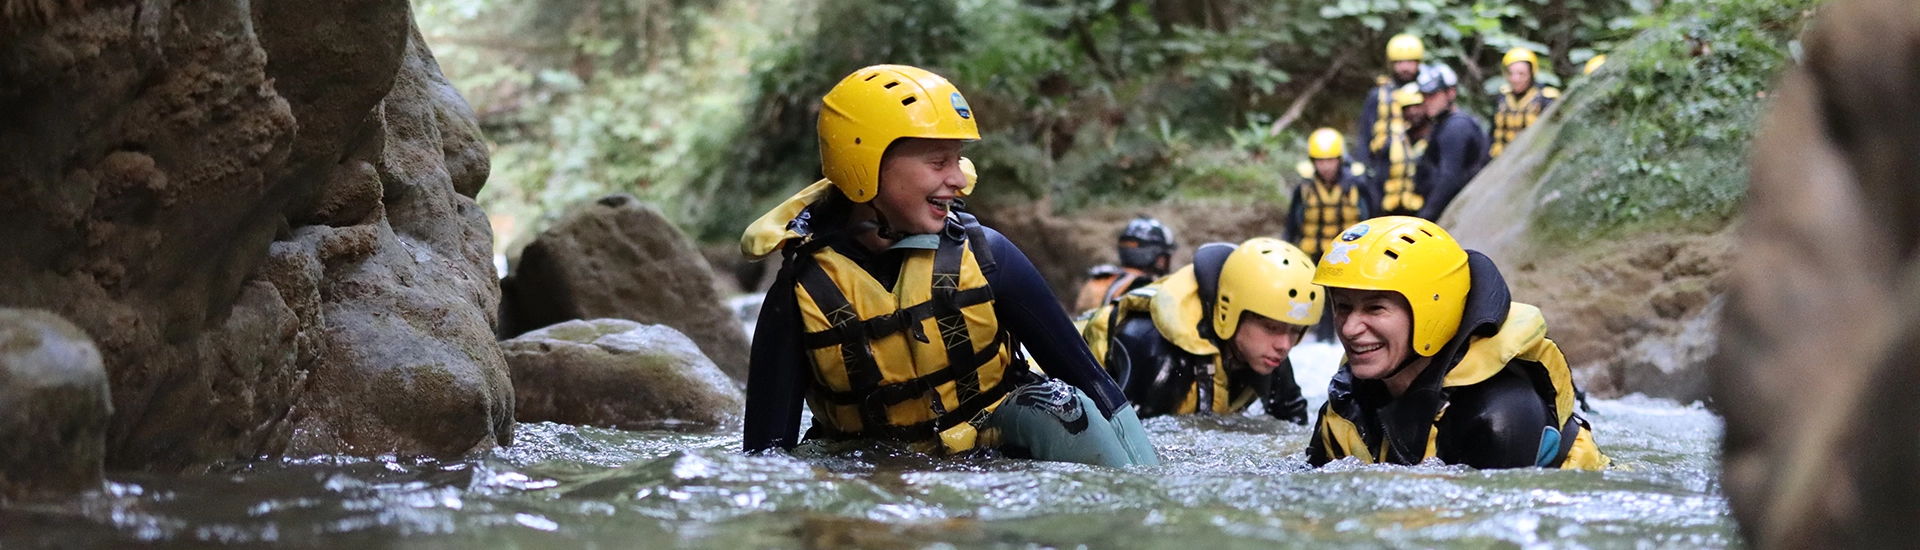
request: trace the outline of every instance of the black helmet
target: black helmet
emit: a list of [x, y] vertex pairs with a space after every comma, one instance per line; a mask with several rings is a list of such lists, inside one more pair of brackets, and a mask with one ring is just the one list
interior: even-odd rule
[[1159, 258], [1170, 257], [1177, 246], [1171, 230], [1166, 227], [1157, 219], [1146, 217], [1141, 217], [1131, 220], [1120, 234], [1118, 252], [1119, 261], [1122, 266], [1160, 274], [1165, 268], [1159, 264]]

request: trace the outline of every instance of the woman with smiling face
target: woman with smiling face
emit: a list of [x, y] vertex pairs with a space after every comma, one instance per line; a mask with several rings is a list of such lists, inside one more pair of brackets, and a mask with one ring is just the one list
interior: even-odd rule
[[1261, 236], [1240, 244], [1210, 243], [1196, 250], [1193, 263], [1144, 288], [1131, 292], [1093, 315], [1082, 335], [1145, 418], [1165, 414], [1228, 414], [1242, 411], [1258, 399], [1269, 416], [1303, 425], [1307, 421], [1306, 406], [1287, 356], [1309, 328], [1320, 321], [1325, 302], [1324, 290], [1311, 282], [1315, 270], [1307, 255], [1289, 243]]
[[1316, 466], [1351, 456], [1368, 463], [1418, 464], [1430, 459], [1482, 468], [1539, 467], [1600, 470], [1610, 462], [1599, 450], [1587, 421], [1575, 411], [1576, 394], [1566, 360], [1547, 334], [1539, 308], [1512, 301], [1505, 281], [1487, 256], [1465, 250], [1433, 222], [1407, 216], [1370, 219], [1345, 230], [1322, 258], [1313, 282], [1327, 287], [1347, 360], [1332, 381], [1308, 450], [1309, 462]]
[[[1068, 317], [1029, 260], [1001, 235], [954, 207], [973, 187], [972, 163], [960, 156], [963, 143], [980, 139], [971, 108], [953, 85], [938, 75], [909, 66], [879, 65], [855, 71], [824, 96], [818, 129], [824, 179], [807, 187], [753, 223], [743, 235], [742, 251], [755, 260], [780, 251], [786, 260], [762, 307], [751, 353], [743, 447], [750, 452], [796, 445], [803, 402], [814, 414], [806, 439], [878, 441], [916, 452], [946, 455], [996, 447], [1009, 455], [1114, 466], [1158, 463], [1130, 403], [1080, 342]], [[1021, 352], [1023, 342], [1053, 379], [1032, 370]]]

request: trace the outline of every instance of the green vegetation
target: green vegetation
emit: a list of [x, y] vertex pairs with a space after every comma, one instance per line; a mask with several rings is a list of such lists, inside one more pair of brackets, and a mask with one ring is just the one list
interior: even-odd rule
[[1746, 191], [1746, 157], [1766, 93], [1776, 73], [1790, 61], [1795, 42], [1820, 0], [1679, 0], [1634, 25], [1649, 29], [1621, 47], [1591, 79], [1569, 95], [1570, 102], [1556, 115], [1567, 121], [1541, 174], [1540, 196], [1556, 197], [1536, 212], [1535, 225], [1549, 239], [1578, 242], [1640, 228], [1679, 224], [1719, 225], [1734, 216]]
[[[813, 128], [819, 97], [840, 78], [861, 66], [883, 62], [922, 65], [954, 79], [979, 113], [984, 139], [967, 150], [983, 171], [975, 210], [1043, 200], [1057, 210], [1196, 198], [1279, 201], [1306, 132], [1319, 125], [1351, 129], [1361, 96], [1383, 70], [1379, 56], [1389, 36], [1404, 31], [1424, 36], [1431, 56], [1459, 68], [1467, 89], [1497, 89], [1497, 59], [1510, 46], [1541, 52], [1549, 83], [1569, 80], [1595, 51], [1614, 52], [1613, 61], [1565, 110], [1587, 113], [1561, 136], [1568, 149], [1550, 166], [1568, 198], [1554, 202], [1550, 230], [1571, 234], [1661, 218], [1725, 217], [1742, 193], [1743, 177], [1720, 166], [1738, 162], [1763, 90], [1810, 0], [1023, 0], [415, 0], [423, 28], [453, 81], [472, 101], [495, 148], [494, 178], [481, 199], [490, 212], [514, 217], [522, 234], [567, 205], [609, 191], [628, 191], [658, 204], [702, 241], [732, 241], [746, 222], [820, 174]], [[1462, 105], [1485, 114], [1489, 97], [1467, 93]], [[1691, 44], [1710, 43], [1712, 51], [1694, 57]]]

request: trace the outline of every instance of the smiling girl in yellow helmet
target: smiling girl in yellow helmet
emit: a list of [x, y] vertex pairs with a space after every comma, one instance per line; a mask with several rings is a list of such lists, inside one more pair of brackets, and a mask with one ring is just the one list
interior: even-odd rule
[[[971, 163], [959, 155], [963, 143], [980, 139], [973, 111], [959, 91], [944, 78], [916, 67], [878, 64], [849, 74], [824, 97], [817, 131], [825, 179], [812, 184], [749, 226], [742, 238], [742, 252], [757, 260], [778, 251], [787, 258], [762, 308], [753, 342], [743, 445], [748, 452], [796, 445], [803, 400], [814, 414], [808, 439], [880, 441], [931, 454], [950, 454], [997, 446], [1010, 455], [1115, 466], [1158, 463], [1131, 405], [1082, 344], [1063, 310], [1028, 259], [1001, 235], [954, 207], [974, 186]], [[1033, 372], [1020, 352], [1022, 342], [1057, 380]]]
[[1599, 470], [1610, 462], [1599, 450], [1587, 422], [1575, 411], [1576, 393], [1567, 361], [1547, 334], [1540, 309], [1512, 301], [1500, 272], [1486, 256], [1464, 249], [1433, 222], [1411, 217], [1383, 217], [1351, 226], [1322, 258], [1313, 281], [1328, 288], [1347, 359], [1332, 381], [1308, 450], [1309, 463], [1317, 466], [1350, 456], [1369, 463], [1419, 464], [1429, 458], [1478, 468], [1539, 467]]
[[1205, 413], [1226, 414], [1242, 411], [1258, 399], [1268, 415], [1304, 425], [1307, 411], [1288, 356], [1308, 328], [1321, 320], [1325, 297], [1323, 289], [1311, 283], [1314, 267], [1304, 252], [1278, 239], [1258, 237], [1237, 245], [1213, 242], [1196, 249], [1193, 263], [1095, 313], [1082, 335], [1145, 416]]

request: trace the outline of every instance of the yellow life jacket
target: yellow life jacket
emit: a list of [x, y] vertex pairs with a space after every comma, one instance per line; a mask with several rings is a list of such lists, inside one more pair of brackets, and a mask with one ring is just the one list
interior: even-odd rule
[[1416, 192], [1415, 179], [1416, 169], [1419, 159], [1424, 153], [1427, 143], [1424, 139], [1415, 142], [1405, 132], [1394, 136], [1388, 143], [1388, 152], [1389, 168], [1383, 186], [1381, 202], [1382, 215], [1389, 215], [1418, 212], [1424, 205], [1424, 197]]
[[1556, 88], [1536, 86], [1517, 97], [1510, 87], [1503, 87], [1495, 117], [1490, 156], [1497, 157], [1503, 152], [1505, 146], [1517, 138], [1518, 134], [1535, 123], [1544, 110], [1560, 95]]
[[[1552, 395], [1541, 395], [1552, 406], [1558, 420], [1562, 444], [1554, 463], [1561, 469], [1604, 470], [1611, 460], [1601, 453], [1586, 421], [1575, 414], [1576, 398], [1570, 369], [1556, 344], [1545, 336], [1546, 330], [1544, 319], [1537, 307], [1516, 302], [1511, 304], [1507, 319], [1496, 335], [1485, 337], [1474, 337], [1464, 357], [1444, 378], [1442, 386], [1447, 388], [1468, 386], [1489, 380], [1517, 359], [1540, 370], [1529, 374], [1550, 381]], [[1384, 435], [1379, 448], [1367, 445], [1358, 428], [1351, 420], [1342, 417], [1331, 407], [1325, 407], [1316, 438], [1323, 442], [1330, 460], [1353, 456], [1367, 463], [1382, 463], [1387, 442]], [[1435, 457], [1439, 420], [1447, 411], [1443, 405], [1428, 432], [1423, 460]]]
[[822, 179], [752, 225], [742, 245], [749, 256], [765, 256], [776, 247], [786, 248], [795, 265], [796, 297], [805, 331], [802, 341], [815, 375], [806, 396], [818, 427], [834, 438], [876, 438], [897, 440], [923, 452], [959, 452], [974, 448], [980, 427], [1020, 378], [1013, 370], [1026, 368], [1010, 336], [997, 325], [992, 293], [980, 265], [992, 262], [978, 225], [960, 214], [950, 215], [935, 249], [906, 250], [895, 285], [887, 289], [858, 264], [826, 245], [794, 218], [810, 204], [827, 195], [832, 183]]
[[1312, 179], [1301, 181], [1298, 195], [1303, 202], [1303, 215], [1299, 247], [1311, 258], [1319, 258], [1345, 229], [1362, 221], [1360, 213], [1361, 194], [1358, 186], [1337, 184], [1329, 188]]
[[1123, 295], [1120, 299], [1097, 310], [1083, 328], [1082, 335], [1095, 357], [1105, 367], [1111, 345], [1111, 329], [1122, 319], [1130, 315], [1150, 315], [1156, 329], [1162, 337], [1193, 357], [1183, 368], [1193, 369], [1192, 382], [1184, 392], [1185, 398], [1169, 410], [1174, 414], [1193, 414], [1199, 412], [1231, 413], [1243, 410], [1258, 396], [1251, 390], [1232, 392], [1220, 350], [1214, 342], [1200, 332], [1201, 324], [1206, 321], [1194, 266], [1190, 264], [1154, 283]]
[[1373, 90], [1377, 113], [1368, 149], [1373, 152], [1381, 151], [1388, 143], [1390, 135], [1405, 135], [1407, 128], [1402, 113], [1397, 109], [1392, 108], [1392, 92], [1396, 89], [1390, 76], [1383, 75], [1376, 78], [1377, 87]]

